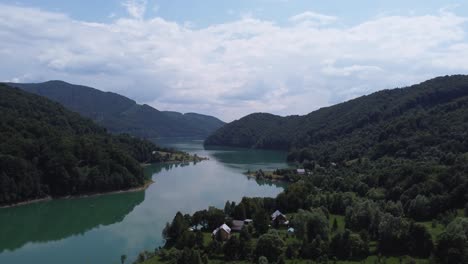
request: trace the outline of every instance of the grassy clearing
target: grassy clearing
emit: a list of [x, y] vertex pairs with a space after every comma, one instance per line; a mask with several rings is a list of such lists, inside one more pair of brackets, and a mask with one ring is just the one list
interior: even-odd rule
[[440, 224], [441, 223], [436, 223], [436, 224], [434, 227], [432, 221], [428, 221], [426, 222], [417, 222], [420, 224], [424, 225], [432, 236], [433, 241], [436, 241], [437, 236], [441, 234], [444, 230], [445, 229], [444, 225]]
[[329, 221], [329, 227], [331, 231], [332, 229], [334, 220], [336, 219], [338, 226], [337, 230], [334, 232], [333, 233], [333, 234], [346, 231], [345, 230], [345, 217], [341, 215], [338, 215], [330, 214]]

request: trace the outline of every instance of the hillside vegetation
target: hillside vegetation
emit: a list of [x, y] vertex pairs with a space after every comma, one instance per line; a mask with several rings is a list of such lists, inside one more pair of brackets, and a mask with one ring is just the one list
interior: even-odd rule
[[105, 92], [89, 87], [71, 84], [61, 81], [50, 81], [48, 82], [33, 84], [9, 83], [10, 86], [17, 87], [29, 92], [43, 96], [60, 103], [67, 108], [93, 120], [106, 128], [113, 133], [127, 133], [136, 136], [146, 138], [169, 137], [193, 137], [204, 138], [213, 132], [225, 123], [215, 117], [193, 113], [182, 114], [177, 112], [161, 111], [147, 105], [139, 105], [135, 101], [121, 95], [110, 92]]
[[207, 138], [205, 145], [222, 145], [255, 148], [283, 149], [291, 151], [290, 159], [299, 161], [310, 160], [325, 162], [347, 161], [366, 157], [374, 160], [386, 156], [414, 159], [428, 156], [439, 158], [444, 155], [468, 152], [468, 141], [466, 136], [468, 125], [468, 76], [457, 75], [436, 78], [411, 87], [382, 91], [343, 103], [318, 110], [304, 116], [293, 116], [283, 117], [260, 113], [250, 115], [226, 125]]
[[7, 204], [49, 196], [61, 196], [126, 189], [143, 185], [145, 180], [140, 163], [145, 163], [163, 161], [166, 157], [152, 154], [156, 151], [169, 153], [173, 151], [160, 148], [148, 141], [142, 140], [126, 135], [113, 136], [107, 133], [105, 129], [54, 102], [42, 97], [0, 84], [0, 205]]

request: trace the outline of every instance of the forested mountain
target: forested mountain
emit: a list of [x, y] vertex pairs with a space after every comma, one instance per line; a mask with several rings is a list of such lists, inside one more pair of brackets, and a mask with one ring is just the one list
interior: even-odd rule
[[420, 157], [424, 153], [438, 158], [453, 153], [461, 153], [468, 152], [468, 143], [466, 139], [468, 128], [468, 76], [457, 75], [436, 78], [410, 87], [381, 91], [336, 105], [318, 110], [304, 116], [293, 116], [283, 117], [260, 113], [250, 115], [226, 125], [206, 139], [205, 145], [223, 145], [243, 147], [280, 149], [291, 150], [290, 160], [311, 160], [323, 162], [334, 161], [345, 161], [365, 157], [376, 159], [385, 156], [412, 158]]
[[177, 112], [164, 111], [160, 111], [147, 105], [140, 105], [128, 98], [118, 94], [110, 92], [105, 92], [89, 87], [71, 84], [61, 81], [50, 81], [48, 82], [33, 84], [9, 83], [10, 86], [17, 87], [29, 92], [44, 96], [60, 103], [69, 109], [79, 113], [84, 116], [92, 119], [113, 133], [127, 133], [132, 135], [146, 138], [167, 137], [197, 137], [204, 138], [223, 125], [225, 123], [215, 117], [193, 113], [182, 114]]
[[[428, 263], [468, 263], [468, 76], [457, 75], [436, 78], [407, 88], [387, 90], [316, 111], [304, 116], [281, 117], [268, 114], [253, 114], [226, 125], [206, 140], [206, 144], [285, 149], [290, 150], [289, 159], [305, 169], [300, 173], [295, 169], [281, 169], [271, 172], [258, 171], [253, 174], [259, 177], [269, 174], [284, 177], [290, 184], [275, 198], [245, 198], [238, 204], [227, 202], [223, 210], [212, 208], [196, 212], [191, 216], [178, 213], [162, 233], [166, 238], [165, 248], [151, 257], [167, 263], [189, 259], [193, 262], [201, 256], [218, 261], [220, 253], [224, 261], [246, 261], [256, 263], [299, 263], [310, 261], [317, 263]], [[253, 224], [242, 229], [239, 236], [232, 236], [225, 242], [214, 241], [206, 245], [201, 238], [223, 223], [235, 226], [225, 219], [253, 219]], [[284, 226], [275, 226], [275, 218], [269, 216], [278, 209], [289, 218], [287, 232]], [[190, 232], [187, 227], [200, 225], [202, 229]]]
[[156, 162], [163, 157], [154, 154], [153, 151], [169, 151], [160, 148], [148, 141], [142, 140], [126, 135], [113, 136], [107, 133], [105, 129], [82, 117], [78, 114], [67, 110], [59, 104], [42, 97], [0, 84], [0, 204], [8, 204], [48, 196], [60, 196], [125, 189], [143, 185], [145, 180], [140, 163], [145, 162]]

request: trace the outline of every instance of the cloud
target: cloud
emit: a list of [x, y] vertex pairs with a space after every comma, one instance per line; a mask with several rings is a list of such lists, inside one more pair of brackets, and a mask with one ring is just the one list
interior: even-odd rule
[[467, 19], [447, 11], [421, 16], [380, 16], [356, 25], [336, 25], [337, 17], [308, 12], [292, 17], [290, 24], [282, 25], [252, 17], [244, 17], [231, 22], [196, 28], [184, 23], [176, 23], [158, 17], [144, 19], [146, 1], [139, 1], [139, 8], [128, 3], [130, 18], [115, 18], [109, 23], [91, 23], [72, 19], [64, 14], [37, 9], [0, 4], [0, 80], [14, 80], [24, 82], [34, 82], [56, 79], [92, 86], [103, 90], [117, 92], [162, 110], [175, 110], [185, 112], [197, 112], [216, 115], [227, 121], [258, 111], [285, 115], [292, 114], [304, 114], [322, 107], [381, 89], [409, 85], [438, 75], [466, 73], [468, 69]]
[[127, 0], [123, 2], [122, 3], [122, 4], [127, 10], [130, 16], [136, 19], [141, 19], [144, 17], [146, 10], [147, 4], [147, 0]]
[[306, 11], [306, 12], [292, 16], [289, 20], [295, 23], [309, 23], [315, 25], [325, 25], [333, 23], [338, 20], [337, 17], [333, 16], [326, 15], [310, 11]]

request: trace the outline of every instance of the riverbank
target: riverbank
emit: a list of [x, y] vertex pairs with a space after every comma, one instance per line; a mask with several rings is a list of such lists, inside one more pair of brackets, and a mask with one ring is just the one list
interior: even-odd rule
[[[103, 195], [106, 195], [122, 193], [142, 191], [147, 189], [154, 182], [152, 179], [148, 179], [143, 186], [133, 188], [125, 190], [120, 190], [105, 192], [77, 195], [72, 195], [61, 197], [56, 197], [48, 196], [40, 198], [29, 200], [7, 205], [0, 205], [0, 209], [6, 208], [15, 207], [37, 203], [42, 202], [54, 200], [65, 199], [70, 199], [91, 197]], [[189, 159], [181, 160], [173, 160], [162, 162], [152, 164], [178, 164], [190, 162], [199, 162], [210, 159], [206, 157], [200, 157], [196, 155], [189, 155], [190, 157]], [[143, 163], [139, 165], [143, 168], [152, 165], [151, 163]]]
[[252, 178], [259, 180], [263, 180], [275, 182], [294, 182], [298, 180], [301, 176], [297, 174], [291, 173], [294, 171], [292, 170], [281, 170], [269, 171], [259, 170], [257, 171], [248, 171], [243, 174], [247, 176], [247, 177]]
[[154, 183], [153, 179], [148, 179], [150, 180], [145, 181], [144, 185], [137, 187], [124, 190], [120, 190], [105, 192], [93, 193], [78, 195], [71, 195], [60, 197], [55, 197], [49, 196], [41, 198], [25, 201], [20, 202], [8, 205], [1, 205], [0, 208], [1, 209], [16, 207], [43, 202], [55, 200], [72, 199], [95, 197], [99, 196], [116, 194], [133, 192], [137, 192], [146, 190], [150, 185]]

